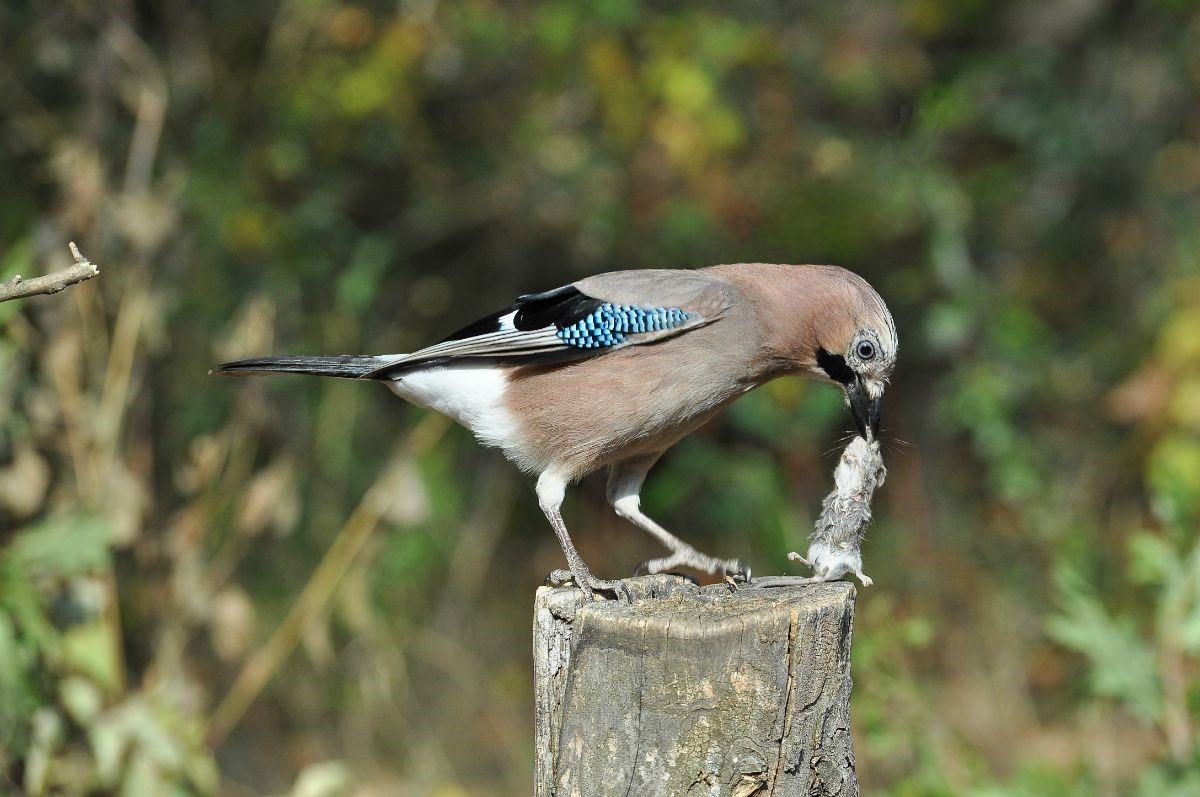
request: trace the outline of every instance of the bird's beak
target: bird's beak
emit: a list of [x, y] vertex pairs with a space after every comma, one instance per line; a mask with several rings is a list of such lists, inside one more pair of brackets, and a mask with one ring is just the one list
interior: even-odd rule
[[845, 388], [854, 422], [860, 435], [870, 442], [878, 439], [882, 397], [871, 398], [861, 378], [857, 377]]

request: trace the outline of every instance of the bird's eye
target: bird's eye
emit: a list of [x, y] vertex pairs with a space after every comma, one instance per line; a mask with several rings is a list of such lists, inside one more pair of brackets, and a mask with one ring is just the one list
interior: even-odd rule
[[859, 341], [856, 348], [856, 352], [860, 360], [867, 361], [872, 359], [875, 357], [876, 351], [875, 345], [869, 341]]

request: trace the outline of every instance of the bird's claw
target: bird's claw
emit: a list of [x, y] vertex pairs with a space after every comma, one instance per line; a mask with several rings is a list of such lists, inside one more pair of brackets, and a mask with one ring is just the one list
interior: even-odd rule
[[569, 570], [563, 569], [555, 569], [546, 576], [543, 582], [543, 586], [554, 587], [559, 587], [574, 583], [574, 576]]
[[638, 577], [650, 575], [665, 575], [683, 580], [699, 586], [699, 580], [693, 575], [677, 571], [654, 571], [650, 567], [654, 560], [647, 560], [642, 562], [635, 568], [634, 577]]
[[[545, 586], [559, 587], [574, 585], [582, 590], [588, 600], [612, 598], [622, 603], [632, 603], [640, 597], [649, 597], [662, 591], [664, 586], [644, 588], [639, 584], [632, 585], [621, 579], [610, 581], [601, 580], [587, 574], [585, 586], [567, 569], [556, 569], [548, 574], [544, 581]], [[708, 572], [723, 574], [725, 583], [732, 589], [751, 582], [751, 567], [741, 559], [721, 560], [712, 559], [712, 567], [700, 567]], [[699, 579], [690, 574], [675, 571], [667, 572], [661, 567], [667, 560], [659, 559], [641, 563], [635, 572], [635, 576], [654, 575], [664, 575], [679, 580], [679, 586], [700, 586]], [[675, 587], [665, 587], [669, 595]]]
[[620, 579], [610, 582], [612, 585], [611, 589], [616, 599], [621, 603], [632, 604], [634, 601], [634, 596], [627, 582], [623, 580]]
[[604, 600], [610, 597], [621, 603], [630, 604], [634, 603], [634, 597], [629, 585], [624, 579], [618, 579], [609, 581], [593, 578], [589, 581], [592, 594], [592, 600]]
[[544, 580], [544, 586], [559, 587], [573, 585], [582, 590], [589, 601], [605, 599], [604, 593], [608, 593], [614, 599], [623, 603], [632, 603], [634, 599], [629, 586], [624, 580], [603, 581], [589, 575], [586, 585], [582, 585], [569, 570], [557, 569], [550, 572]]
[[684, 548], [666, 557], [643, 561], [635, 571], [635, 575], [642, 575], [666, 573], [673, 575], [683, 575], [671, 570], [677, 567], [686, 567], [702, 571], [714, 575], [729, 577], [740, 583], [748, 583], [751, 578], [751, 568], [741, 559], [723, 560], [708, 556], [690, 548]]
[[726, 581], [736, 584], [745, 584], [750, 582], [752, 578], [752, 572], [751, 567], [747, 563], [740, 559], [733, 559], [728, 563], [733, 566], [725, 569]]
[[856, 571], [855, 574], [865, 588], [873, 585], [873, 579], [866, 575], [860, 571]]

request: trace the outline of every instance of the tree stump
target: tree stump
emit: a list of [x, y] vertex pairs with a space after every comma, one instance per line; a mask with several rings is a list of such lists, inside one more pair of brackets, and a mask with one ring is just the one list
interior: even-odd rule
[[632, 603], [608, 601], [584, 605], [581, 591], [571, 587], [538, 589], [534, 617], [536, 797], [574, 797], [711, 795], [725, 797], [858, 796], [850, 729], [850, 661], [854, 587], [847, 582], [775, 587], [713, 585], [701, 588], [675, 577], [661, 575], [629, 579], [636, 597]]

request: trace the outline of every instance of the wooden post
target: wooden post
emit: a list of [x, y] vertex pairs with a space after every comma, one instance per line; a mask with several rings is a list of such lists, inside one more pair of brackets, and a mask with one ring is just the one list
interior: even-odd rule
[[608, 601], [584, 605], [581, 591], [571, 587], [538, 589], [534, 617], [536, 797], [574, 797], [714, 795], [723, 797], [858, 796], [850, 729], [850, 659], [854, 586], [844, 582], [771, 588], [717, 585], [700, 588], [671, 576], [648, 576], [629, 580], [636, 598], [632, 603]]

